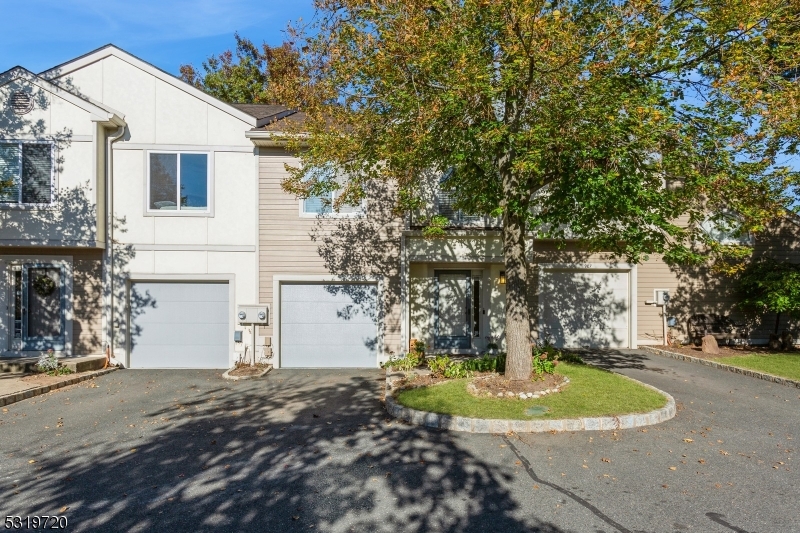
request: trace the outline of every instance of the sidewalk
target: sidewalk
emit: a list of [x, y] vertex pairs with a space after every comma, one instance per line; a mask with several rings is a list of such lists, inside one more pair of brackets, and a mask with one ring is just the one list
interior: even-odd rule
[[70, 385], [74, 384], [114, 371], [116, 367], [105, 369], [58, 376], [50, 376], [43, 374], [0, 374], [0, 407], [36, 396]]

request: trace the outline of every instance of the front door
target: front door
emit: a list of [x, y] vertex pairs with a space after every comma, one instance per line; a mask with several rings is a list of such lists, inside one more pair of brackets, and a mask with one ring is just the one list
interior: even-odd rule
[[436, 279], [436, 312], [435, 349], [470, 349], [472, 336], [471, 271], [437, 271], [435, 275]]
[[12, 350], [63, 350], [65, 346], [65, 294], [64, 271], [61, 266], [46, 263], [13, 265], [10, 270], [10, 286], [12, 290], [10, 310], [13, 324]]

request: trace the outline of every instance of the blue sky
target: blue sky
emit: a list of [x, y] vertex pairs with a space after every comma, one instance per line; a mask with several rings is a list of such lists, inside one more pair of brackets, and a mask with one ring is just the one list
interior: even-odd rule
[[287, 22], [302, 19], [308, 21], [313, 17], [312, 0], [22, 0], [0, 0], [0, 72], [17, 65], [39, 72], [105, 45], [111, 43], [173, 74], [177, 74], [180, 64], [191, 63], [199, 68], [204, 58], [235, 46], [233, 35], [236, 31], [258, 43], [279, 44], [283, 39]]

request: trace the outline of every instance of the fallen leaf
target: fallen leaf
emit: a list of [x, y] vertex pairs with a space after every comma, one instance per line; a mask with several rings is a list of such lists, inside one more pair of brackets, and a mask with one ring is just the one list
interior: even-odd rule
[[668, 468], [670, 469], [669, 470], [673, 471], [677, 470], [677, 467], [673, 466], [672, 466]]
[[62, 513], [63, 513], [69, 509], [69, 507], [67, 506], [65, 506], [61, 508], [59, 512]]
[[705, 462], [705, 459], [700, 459], [699, 458], [698, 463], [703, 464], [705, 464], [706, 460]]
[[611, 460], [608, 458], [601, 458], [601, 461], [607, 463], [611, 463]]
[[584, 468], [588, 468], [588, 465], [584, 464], [581, 466]]
[[35, 460], [29, 460], [28, 463], [31, 464], [38, 462]]
[[685, 438], [682, 440], [686, 443], [692, 443], [693, 441], [693, 439], [689, 438]]

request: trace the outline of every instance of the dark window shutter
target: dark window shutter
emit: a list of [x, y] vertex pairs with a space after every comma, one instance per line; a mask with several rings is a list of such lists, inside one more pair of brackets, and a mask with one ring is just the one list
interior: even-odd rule
[[50, 144], [38, 144], [22, 143], [22, 203], [31, 204], [47, 204], [51, 203], [52, 153]]

